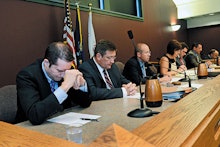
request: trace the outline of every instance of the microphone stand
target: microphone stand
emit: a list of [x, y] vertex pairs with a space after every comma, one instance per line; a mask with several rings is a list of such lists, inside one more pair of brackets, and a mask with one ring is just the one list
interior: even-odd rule
[[[184, 71], [184, 78], [183, 78], [179, 80], [180, 82], [188, 82], [189, 81], [189, 79], [187, 79], [187, 76], [185, 70], [182, 68], [180, 66], [179, 68], [181, 68]], [[171, 62], [164, 60], [163, 61], [168, 62], [169, 64], [173, 64]], [[175, 72], [183, 74], [181, 72], [175, 71]], [[160, 60], [160, 58], [157, 58], [157, 60]], [[178, 67], [175, 64], [174, 66]], [[171, 70], [171, 69], [170, 69]], [[173, 70], [174, 71], [174, 70]], [[189, 77], [188, 78], [189, 78]]]
[[145, 99], [142, 98], [144, 93], [141, 92], [141, 80], [139, 77], [140, 81], [139, 89], [140, 91], [140, 108], [138, 108], [129, 112], [127, 115], [127, 116], [132, 117], [138, 118], [149, 117], [153, 115], [154, 114], [158, 114], [159, 112], [152, 111], [151, 109], [145, 108], [144, 109], [144, 105], [143, 100]]
[[[187, 79], [187, 76], [185, 70], [183, 70], [184, 72], [184, 78], [183, 78], [178, 81], [183, 82], [187, 82], [192, 79]], [[182, 69], [182, 68], [181, 67], [181, 69]]]
[[[127, 115], [127, 116], [132, 117], [140, 118], [152, 116], [153, 114], [157, 114], [160, 112], [155, 112], [150, 109], [146, 108], [144, 108], [144, 99], [142, 98], [144, 93], [142, 93], [141, 86], [141, 78], [139, 75], [140, 86], [139, 84], [140, 100], [140, 108], [138, 108], [129, 112]], [[129, 38], [130, 38], [135, 49], [137, 52], [137, 48], [133, 39], [133, 34], [131, 30], [129, 30], [128, 33]]]
[[[191, 86], [191, 80], [189, 76], [187, 75], [186, 75], [188, 79], [187, 82], [188, 80], [188, 86], [189, 84], [188, 88], [189, 87], [193, 90], [191, 91], [195, 91], [197, 88]], [[173, 71], [174, 71], [180, 74], [184, 74], [180, 72], [169, 68], [163, 67], [160, 68], [165, 68], [170, 70]]]
[[139, 86], [140, 96], [140, 108], [143, 109], [144, 108], [144, 104], [143, 99], [144, 101], [143, 97], [144, 92], [143, 94], [142, 92], [141, 87], [141, 81]]

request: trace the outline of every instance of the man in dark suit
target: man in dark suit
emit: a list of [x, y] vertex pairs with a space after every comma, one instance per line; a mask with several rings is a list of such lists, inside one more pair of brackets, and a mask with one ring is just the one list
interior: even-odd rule
[[[176, 58], [176, 64], [178, 68], [182, 65], [183, 65], [184, 65], [185, 69], [183, 70], [187, 70], [186, 65], [185, 59], [184, 58], [189, 49], [188, 45], [184, 42], [181, 42], [181, 44], [182, 48], [181, 48], [179, 56]], [[180, 67], [182, 68], [184, 66]]]
[[44, 59], [39, 59], [35, 62], [20, 71], [17, 75], [16, 81], [17, 87], [18, 110], [17, 113], [17, 123], [28, 119], [32, 124], [37, 125], [42, 123], [50, 116], [54, 114], [59, 111], [63, 111], [66, 107], [67, 108], [77, 105], [84, 107], [89, 107], [91, 103], [88, 92], [86, 83], [82, 75], [82, 73], [75, 69], [71, 69], [72, 64], [74, 59], [73, 54], [69, 47], [61, 42], [55, 42], [50, 44], [46, 50]]
[[219, 54], [218, 50], [214, 49], [211, 49], [208, 54], [209, 55], [204, 55], [203, 54], [202, 59], [206, 60], [209, 59], [217, 59], [219, 55]]
[[[139, 43], [137, 44], [137, 48], [135, 51], [135, 56], [131, 57], [126, 63], [123, 71], [123, 75], [128, 79], [136, 84], [136, 85], [145, 84], [147, 78], [157, 78], [157, 71], [152, 69], [156, 68], [152, 66], [151, 65], [150, 67], [148, 63], [151, 55], [151, 52], [148, 45], [144, 43]], [[160, 83], [161, 82], [168, 82], [172, 79], [170, 77], [166, 76], [159, 78]]]
[[81, 65], [80, 64], [79, 69], [83, 74], [86, 80], [88, 85], [89, 91], [93, 100], [99, 100], [124, 97], [130, 95], [134, 95], [136, 92], [136, 85], [132, 83], [123, 76], [121, 74], [119, 70], [115, 64], [114, 65], [114, 61], [116, 57], [116, 49], [115, 45], [111, 42], [106, 40], [100, 40], [97, 44], [95, 48], [94, 55], [95, 56]]
[[[187, 68], [189, 69], [191, 68], [198, 67], [199, 63], [203, 62], [202, 61], [201, 55], [202, 49], [202, 44], [200, 43], [195, 43], [197, 42], [193, 43], [191, 50], [188, 52], [184, 59], [185, 59]], [[212, 64], [211, 61], [207, 61], [205, 62], [207, 66], [211, 65]]]

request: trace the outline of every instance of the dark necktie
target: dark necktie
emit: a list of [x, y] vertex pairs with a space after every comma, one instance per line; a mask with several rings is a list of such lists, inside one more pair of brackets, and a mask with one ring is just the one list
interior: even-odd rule
[[145, 66], [144, 64], [141, 64], [141, 68], [143, 77], [146, 77], [146, 73]]
[[105, 70], [103, 70], [104, 75], [106, 83], [107, 83], [110, 88], [113, 88], [113, 85], [108, 76]]
[[52, 80], [50, 82], [50, 87], [52, 92], [56, 91], [55, 90], [55, 88], [56, 82]]

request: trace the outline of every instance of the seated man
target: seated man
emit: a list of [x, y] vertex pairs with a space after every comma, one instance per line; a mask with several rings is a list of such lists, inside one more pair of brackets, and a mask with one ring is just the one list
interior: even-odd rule
[[202, 56], [202, 59], [206, 59], [204, 60], [209, 59], [218, 59], [216, 58], [220, 55], [219, 54], [218, 50], [214, 49], [211, 49], [208, 54], [209, 55], [204, 56], [206, 55]]
[[179, 56], [176, 58], [176, 64], [178, 69], [181, 65], [184, 65], [186, 68], [186, 63], [184, 59], [185, 56], [189, 49], [188, 45], [184, 42], [181, 42], [181, 44], [182, 48], [181, 48]]
[[[135, 56], [134, 56], [127, 61], [124, 68], [123, 73], [124, 76], [128, 79], [133, 82], [137, 85], [144, 84], [146, 83], [146, 79], [149, 78], [153, 78], [151, 77], [157, 76], [157, 73], [153, 72], [149, 66], [148, 63], [149, 60], [151, 55], [151, 52], [148, 46], [149, 45], [147, 45], [143, 43], [138, 43], [137, 45], [137, 49], [135, 52]], [[166, 76], [163, 77], [158, 80], [161, 82], [168, 82], [172, 79], [170, 77]]]
[[[188, 69], [196, 67], [198, 67], [199, 63], [203, 62], [202, 61], [201, 55], [200, 54], [202, 50], [202, 44], [200, 43], [193, 43], [192, 48], [187, 54], [185, 57], [186, 65]], [[208, 66], [212, 64], [210, 61], [206, 61], [207, 66]]]
[[44, 59], [39, 59], [19, 72], [16, 79], [17, 89], [18, 109], [16, 119], [17, 119], [17, 123], [28, 119], [32, 124], [37, 125], [42, 123], [50, 116], [59, 111], [63, 111], [63, 109], [71, 107], [77, 105], [84, 107], [90, 107], [91, 101], [87, 92], [87, 86], [81, 72], [75, 69], [70, 69], [74, 59], [73, 54], [69, 47], [61, 42], [55, 42], [50, 44], [46, 50], [45, 54]]
[[114, 63], [114, 61], [116, 57], [116, 49], [115, 45], [111, 42], [106, 40], [100, 40], [97, 44], [95, 48], [94, 55], [94, 57], [80, 65], [79, 69], [83, 74], [86, 80], [88, 85], [89, 91], [93, 100], [99, 100], [115, 98], [119, 98], [131, 95], [134, 95], [136, 92], [136, 85], [132, 83], [123, 76], [121, 74], [118, 68]]

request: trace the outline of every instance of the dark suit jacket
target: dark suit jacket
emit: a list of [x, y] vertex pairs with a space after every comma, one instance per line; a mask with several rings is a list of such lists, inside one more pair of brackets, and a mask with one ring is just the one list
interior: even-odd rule
[[29, 119], [32, 124], [40, 124], [44, 122], [47, 118], [57, 112], [70, 107], [78, 104], [83, 107], [87, 107], [91, 105], [91, 100], [88, 93], [83, 92], [79, 90], [75, 90], [72, 88], [67, 92], [68, 96], [66, 100], [61, 104], [60, 104], [55, 96], [51, 91], [50, 86], [42, 70], [42, 66], [41, 65], [43, 60], [41, 59], [42, 60], [38, 60], [32, 64], [22, 70], [18, 73], [16, 81], [17, 87], [18, 110], [17, 113], [17, 122], [20, 122]]
[[127, 80], [124, 76], [122, 76], [119, 70], [115, 64], [112, 64], [112, 68], [107, 70], [112, 82], [114, 86], [115, 87], [111, 89], [107, 89], [106, 86], [105, 82], [102, 77], [93, 59], [90, 59], [79, 66], [79, 69], [83, 74], [87, 82], [89, 90], [89, 92], [93, 100], [101, 100], [106, 99], [119, 98], [123, 97], [123, 94], [121, 89], [122, 85], [122, 84], [126, 84], [130, 82], [131, 81]]
[[198, 64], [202, 62], [202, 61], [201, 57], [191, 50], [190, 52], [187, 52], [189, 53], [185, 56], [184, 60], [185, 58], [187, 68], [190, 69], [191, 68], [198, 67]]
[[212, 59], [210, 55], [208, 54], [209, 55], [203, 54], [202, 57], [202, 59], [207, 60], [208, 59]]
[[[146, 78], [143, 77], [142, 72], [140, 65], [136, 56], [134, 56], [128, 60], [125, 65], [123, 72], [124, 77], [131, 81], [137, 85], [140, 85], [140, 81], [143, 84], [147, 83], [146, 82]], [[156, 74], [148, 67], [148, 63], [145, 63], [145, 67], [147, 67], [146, 71], [146, 75], [149, 76], [153, 76]]]

